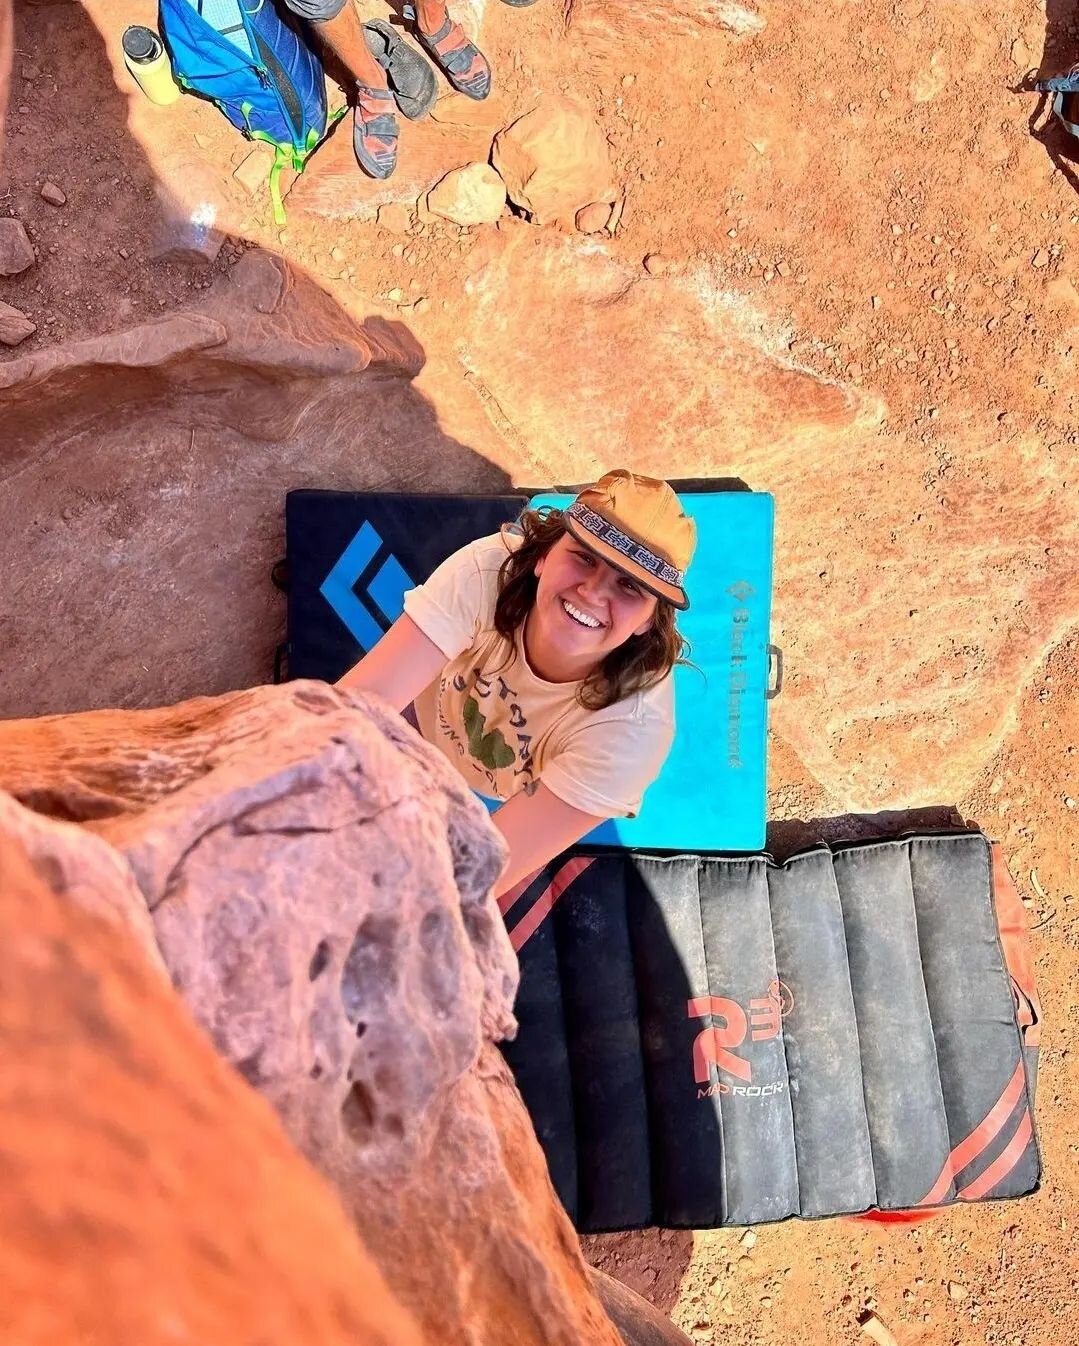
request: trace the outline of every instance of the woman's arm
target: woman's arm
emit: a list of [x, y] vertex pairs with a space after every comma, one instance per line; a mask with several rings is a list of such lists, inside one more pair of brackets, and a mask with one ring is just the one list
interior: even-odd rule
[[583, 812], [565, 803], [541, 782], [532, 796], [518, 794], [509, 800], [492, 815], [492, 821], [510, 848], [506, 867], [495, 886], [495, 897], [501, 895], [538, 870], [550, 860], [605, 820]]
[[337, 686], [347, 689], [367, 691], [378, 694], [399, 712], [404, 710], [419, 694], [433, 682], [447, 662], [446, 656], [407, 615], [402, 615], [368, 653], [337, 681]]
[[[514, 886], [604, 821], [603, 817], [588, 814], [566, 803], [540, 782], [533, 796], [516, 795], [492, 814], [492, 821], [510, 848], [507, 865], [496, 886], [496, 897]], [[445, 654], [404, 614], [358, 663], [338, 680], [338, 687], [374, 692], [400, 712], [434, 680], [447, 662]]]

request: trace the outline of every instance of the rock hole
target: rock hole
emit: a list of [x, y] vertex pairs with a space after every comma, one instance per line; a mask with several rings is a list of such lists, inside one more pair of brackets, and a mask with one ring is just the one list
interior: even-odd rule
[[310, 1067], [309, 1076], [312, 1080], [318, 1080], [324, 1072], [323, 1065], [317, 1061]]
[[355, 1034], [357, 1039], [362, 1038], [366, 1032], [368, 1027], [367, 1023], [363, 1021], [359, 1021], [356, 1025]]
[[423, 987], [428, 1000], [439, 1014], [448, 1014], [455, 1004], [459, 993], [460, 971], [460, 955], [453, 923], [444, 909], [432, 909], [423, 915], [419, 930], [419, 940], [423, 964]]
[[327, 940], [323, 939], [319, 943], [310, 961], [308, 972], [310, 982], [316, 980], [326, 968], [330, 960], [330, 946]]
[[369, 1141], [376, 1122], [376, 1109], [374, 1099], [368, 1088], [362, 1082], [356, 1081], [352, 1085], [342, 1109], [342, 1123], [349, 1137], [357, 1143], [363, 1144]]
[[399, 958], [396, 942], [399, 923], [396, 917], [385, 915], [368, 915], [358, 929], [343, 967], [341, 981], [341, 999], [349, 1022], [356, 1022], [367, 1009], [384, 1007], [397, 988]]
[[235, 1064], [235, 1068], [252, 1086], [257, 1086], [264, 1078], [261, 1071], [261, 1061], [263, 1050], [260, 1046], [258, 1050]]

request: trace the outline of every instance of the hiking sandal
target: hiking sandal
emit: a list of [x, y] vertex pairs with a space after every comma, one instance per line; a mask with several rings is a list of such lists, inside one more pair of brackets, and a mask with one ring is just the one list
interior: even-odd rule
[[375, 19], [364, 23], [364, 34], [367, 47], [378, 63], [386, 72], [390, 89], [402, 114], [411, 120], [417, 120], [427, 115], [436, 101], [438, 88], [434, 72], [422, 56], [406, 43], [388, 23]]
[[441, 69], [454, 89], [475, 100], [486, 99], [491, 89], [491, 71], [486, 59], [465, 33], [461, 26], [448, 17], [434, 34], [426, 34], [419, 25], [416, 10], [412, 4], [407, 3], [402, 6], [402, 17], [412, 24], [416, 38]]
[[375, 88], [356, 82], [357, 99], [354, 115], [353, 143], [355, 155], [362, 169], [372, 178], [387, 179], [396, 168], [397, 154], [398, 127], [395, 111], [396, 106], [392, 95], [387, 88]]

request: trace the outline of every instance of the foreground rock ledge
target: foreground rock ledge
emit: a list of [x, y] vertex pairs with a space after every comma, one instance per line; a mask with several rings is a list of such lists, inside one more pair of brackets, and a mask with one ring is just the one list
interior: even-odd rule
[[[63, 877], [77, 849], [67, 829], [31, 816], [0, 794], [0, 1107], [2, 1111], [0, 1207], [0, 1340], [21, 1346], [175, 1346], [179, 1343], [259, 1343], [263, 1346], [422, 1346], [418, 1328], [392, 1295], [329, 1188], [293, 1149], [272, 1111], [220, 1060], [155, 967], [122, 913], [129, 878], [119, 857], [101, 858], [107, 847], [83, 835], [86, 866], [74, 890]], [[32, 852], [19, 838], [33, 836]]]
[[222, 1053], [274, 1106], [295, 1143], [335, 1186], [393, 1291], [414, 1314], [429, 1342], [617, 1344], [619, 1338], [590, 1284], [574, 1233], [555, 1197], [528, 1117], [495, 1043], [514, 1031], [515, 960], [490, 890], [502, 864], [501, 844], [484, 811], [440, 756], [380, 703], [307, 681], [139, 712], [107, 711], [0, 724], [0, 786], [36, 812], [81, 824], [124, 856], [145, 899], [173, 982]]

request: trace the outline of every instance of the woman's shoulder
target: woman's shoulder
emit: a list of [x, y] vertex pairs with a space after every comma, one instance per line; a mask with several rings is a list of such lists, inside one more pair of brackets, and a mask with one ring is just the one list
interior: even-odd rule
[[646, 728], [663, 729], [674, 724], [674, 685], [673, 674], [668, 674], [658, 683], [649, 688], [633, 692], [602, 710], [593, 713], [597, 720], [627, 722]]
[[465, 544], [455, 555], [463, 561], [471, 562], [480, 573], [498, 572], [510, 553], [520, 545], [520, 539], [505, 530], [482, 537]]
[[468, 542], [451, 554], [436, 571], [436, 576], [443, 573], [458, 576], [462, 581], [473, 576], [472, 583], [478, 576], [484, 588], [496, 584], [498, 574], [510, 551], [499, 532]]

